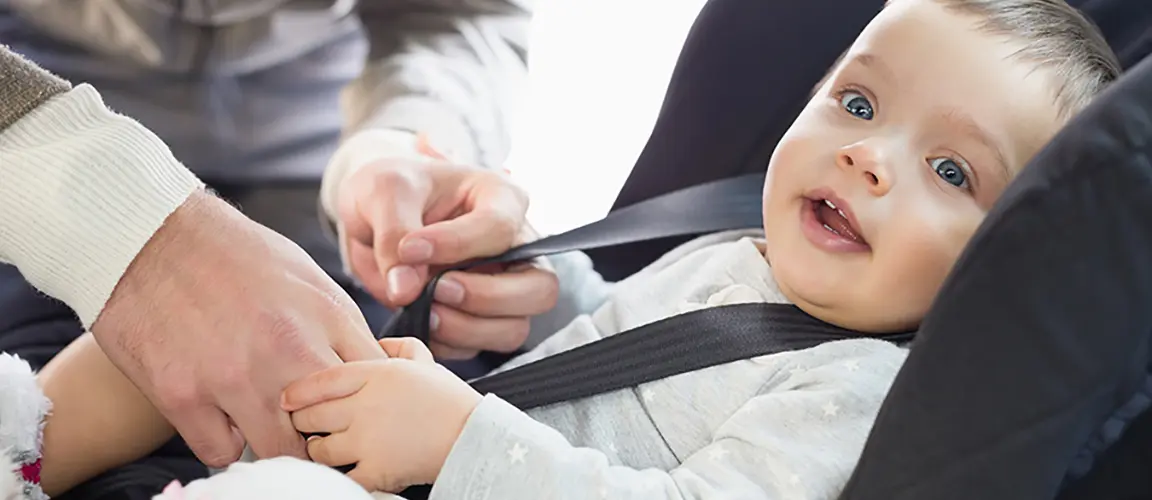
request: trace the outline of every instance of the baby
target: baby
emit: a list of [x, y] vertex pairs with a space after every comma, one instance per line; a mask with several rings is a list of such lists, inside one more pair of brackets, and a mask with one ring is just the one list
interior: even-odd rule
[[[612, 298], [592, 315], [581, 316], [534, 350], [510, 362], [507, 369], [688, 310], [742, 302], [792, 303], [821, 320], [860, 332], [893, 332], [917, 327], [964, 246], [1010, 181], [1041, 147], [1119, 73], [1118, 65], [1096, 28], [1060, 0], [893, 0], [866, 28], [830, 72], [773, 153], [764, 187], [764, 233], [736, 232], [711, 235], [686, 244], [615, 287]], [[372, 492], [398, 492], [409, 485], [435, 482], [432, 498], [756, 498], [835, 499], [854, 467], [885, 394], [907, 353], [903, 346], [862, 338], [735, 362], [581, 400], [521, 412], [496, 397], [482, 395], [438, 365], [420, 343], [398, 339], [381, 341], [389, 360], [341, 364], [299, 381], [286, 389], [281, 403], [300, 432], [327, 434], [308, 440], [309, 455], [321, 465], [357, 464], [346, 476], [320, 465], [285, 458], [240, 465], [218, 476], [165, 490], [163, 498], [370, 498], [355, 483]], [[33, 444], [12, 449], [31, 493], [37, 479], [48, 494], [60, 493], [101, 471], [142, 456], [172, 437], [173, 430], [85, 336], [55, 359], [38, 378], [55, 407], [44, 431], [42, 463]], [[40, 412], [0, 422], [0, 436], [13, 441], [36, 435]]]

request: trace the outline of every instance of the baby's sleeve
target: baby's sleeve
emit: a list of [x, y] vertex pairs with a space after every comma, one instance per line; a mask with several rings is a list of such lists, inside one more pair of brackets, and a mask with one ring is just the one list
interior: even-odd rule
[[808, 351], [829, 351], [785, 358], [790, 361], [780, 364], [781, 373], [716, 429], [710, 443], [681, 460], [680, 465], [670, 470], [638, 469], [611, 465], [606, 455], [595, 449], [573, 447], [559, 432], [535, 421], [499, 399], [488, 395], [474, 413], [453, 449], [432, 492], [432, 499], [609, 498], [680, 499], [778, 499], [801, 500], [834, 499], [846, 482], [857, 461], [881, 403], [906, 353], [889, 345], [829, 347], [825, 345]]

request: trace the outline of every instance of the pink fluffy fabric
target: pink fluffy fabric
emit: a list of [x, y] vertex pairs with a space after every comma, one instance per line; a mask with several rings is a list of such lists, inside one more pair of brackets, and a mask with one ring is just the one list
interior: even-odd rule
[[52, 405], [38, 385], [35, 376], [27, 362], [15, 356], [4, 353], [0, 355], [0, 465], [6, 473], [0, 474], [0, 499], [7, 500], [17, 499], [44, 500], [48, 498], [39, 487], [40, 460], [44, 424]]

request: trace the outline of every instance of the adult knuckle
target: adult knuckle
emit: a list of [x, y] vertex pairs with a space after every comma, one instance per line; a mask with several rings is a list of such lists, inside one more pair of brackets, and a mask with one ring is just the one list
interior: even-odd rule
[[493, 211], [489, 213], [493, 223], [493, 228], [502, 240], [512, 244], [520, 233], [521, 219], [518, 215], [504, 211]]
[[[310, 341], [313, 336], [325, 335], [326, 329], [306, 328], [297, 315], [281, 311], [270, 311], [263, 314], [257, 328], [263, 338], [248, 347], [253, 356], [261, 360], [277, 364], [283, 363], [315, 362], [318, 357]], [[242, 362], [237, 364], [245, 371], [236, 373], [248, 379], [249, 367]], [[320, 301], [320, 308], [331, 307], [324, 301]], [[312, 314], [316, 314], [316, 309], [305, 309]]]
[[512, 352], [520, 348], [526, 341], [530, 332], [530, 323], [529, 319], [525, 318], [516, 320], [510, 323], [507, 329], [504, 330], [504, 335], [497, 339], [497, 344], [492, 348], [498, 352]]
[[380, 193], [405, 192], [418, 190], [422, 184], [418, 171], [392, 163], [378, 163], [377, 168], [373, 169], [373, 174], [368, 182], [373, 192]]
[[251, 365], [246, 359], [240, 358], [226, 361], [218, 360], [212, 370], [214, 385], [213, 389], [219, 392], [226, 392], [233, 393], [251, 385], [252, 376]]
[[305, 333], [296, 316], [279, 309], [264, 309], [257, 322], [256, 331], [268, 342], [278, 345], [289, 345], [293, 343], [298, 343]]
[[163, 381], [157, 384], [157, 403], [163, 413], [166, 410], [170, 412], [183, 412], [194, 409], [201, 404], [201, 400], [199, 388], [195, 380], [190, 377], [180, 379]]

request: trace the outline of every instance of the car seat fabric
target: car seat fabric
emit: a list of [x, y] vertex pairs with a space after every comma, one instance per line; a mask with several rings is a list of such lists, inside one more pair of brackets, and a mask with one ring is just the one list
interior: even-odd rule
[[[777, 140], [794, 118], [812, 86], [883, 3], [848, 0], [823, 0], [811, 2], [760, 2], [752, 0], [711, 0], [702, 10], [683, 49], [652, 135], [616, 202], [615, 209], [682, 187], [764, 168]], [[1152, 412], [1141, 412], [1139, 360], [1113, 365], [1111, 390], [1104, 390], [1103, 359], [1117, 360], [1125, 354], [1124, 349], [1096, 359], [1085, 354], [1127, 343], [1129, 355], [1141, 356], [1145, 340], [1124, 336], [1115, 326], [1139, 322], [1130, 317], [1111, 316], [1108, 322], [1062, 323], [1058, 320], [1099, 300], [1044, 304], [1042, 298], [1066, 289], [1085, 268], [1100, 264], [1106, 269], [1092, 284], [1121, 297], [1126, 286], [1110, 287], [1105, 275], [1118, 272], [1127, 284], [1144, 285], [1120, 265], [1149, 250], [1131, 236], [1128, 251], [1108, 256], [1105, 251], [1080, 255], [1068, 262], [1047, 258], [1051, 272], [1036, 276], [1032, 286], [1043, 291], [1032, 298], [1032, 327], [1053, 327], [1051, 338], [1035, 338], [1036, 343], [1052, 342], [1052, 353], [1075, 354], [1068, 349], [1087, 339], [1063, 340], [1080, 325], [1092, 332], [1111, 327], [1096, 345], [1088, 345], [1082, 358], [1056, 357], [1072, 368], [1040, 386], [1039, 396], [1057, 399], [1071, 396], [1076, 388], [1095, 389], [1077, 408], [1065, 408], [1063, 420], [1056, 418], [1049, 425], [1076, 427], [1072, 435], [1058, 435], [1040, 464], [1003, 463], [1004, 467], [991, 475], [1014, 498], [1051, 498], [1066, 472], [1072, 474], [1064, 498], [1114, 498], [1086, 485], [1110, 485], [1116, 494], [1127, 485], [1137, 488], [1148, 481], [1132, 475], [1130, 464], [1152, 454], [1125, 441], [1109, 446], [1137, 413], [1131, 440], [1141, 436], [1140, 426], [1152, 427]], [[881, 498], [885, 487], [895, 487], [915, 474], [902, 473], [896, 462], [946, 478], [975, 472], [935, 461], [941, 468], [917, 467], [916, 458], [947, 438], [949, 417], [928, 428], [937, 437], [919, 436], [918, 446], [895, 446], [903, 432], [900, 425], [882, 423], [878, 440], [890, 443], [883, 448], [905, 458], [886, 465], [892, 476], [872, 470], [879, 467], [869, 457], [845, 498]], [[1099, 25], [1127, 69], [1152, 51], [1152, 12], [1143, 0], [1069, 0]], [[1081, 144], [1116, 148], [1095, 157], [1094, 161], [1128, 161], [1124, 148], [1135, 154], [1142, 126], [1138, 117], [1122, 115], [1119, 119], [1098, 118], [1101, 127], [1082, 125]], [[588, 253], [608, 280], [626, 276], [679, 242], [671, 240]], [[998, 388], [989, 375], [971, 378], [978, 388], [944, 386], [934, 389], [942, 394], [959, 391], [954, 401]], [[955, 330], [994, 325], [1009, 311], [1003, 307], [984, 317], [961, 319]], [[988, 368], [1006, 380], [1033, 368], [1023, 361]], [[1033, 474], [1032, 487], [1010, 488], [1014, 477]], [[911, 401], [888, 412], [918, 414], [917, 402]], [[970, 417], [997, 410], [990, 400], [987, 405], [966, 411]], [[983, 360], [977, 353], [958, 350], [956, 359]], [[1141, 297], [1129, 295], [1121, 302], [1135, 309], [1141, 305]], [[1033, 242], [1004, 251], [1036, 252]], [[1081, 383], [1062, 387], [1057, 381], [1079, 377]], [[1050, 368], [1040, 356], [1029, 361], [1041, 369]], [[955, 488], [949, 493], [967, 498], [969, 489]], [[1113, 97], [1124, 106], [1138, 96]], [[1046, 329], [1033, 330], [1027, 338], [1039, 337]], [[964, 366], [964, 372], [980, 370], [981, 366]], [[1062, 250], [1069, 258], [1075, 254], [1072, 247]], [[1086, 490], [1092, 493], [1076, 497], [1068, 495]], [[908, 498], [937, 498], [909, 493]], [[993, 290], [1002, 284], [990, 277]], [[1004, 343], [990, 339], [992, 349]], [[1124, 185], [1126, 192], [1134, 192], [1136, 186]], [[1048, 309], [1061, 314], [1046, 318]], [[1116, 309], [1096, 310], [1100, 315]], [[1118, 219], [1107, 223], [1118, 228]], [[1011, 339], [1016, 350], [1020, 339]], [[996, 331], [1008, 331], [1006, 323]]]
[[[764, 171], [773, 148], [805, 104], [814, 85], [875, 14], [879, 12], [885, 0], [807, 0], [801, 1], [709, 0], [702, 9], [690, 31], [676, 65], [652, 133], [614, 204], [613, 210], [678, 189], [745, 173]], [[634, 273], [684, 241], [687, 237], [666, 239], [586, 252], [606, 280], [616, 281]]]
[[1136, 0], [1067, 0], [1069, 4], [1079, 9], [1099, 26], [1108, 42], [1120, 60], [1122, 67], [1126, 70], [1134, 66], [1152, 52], [1152, 11], [1146, 1]]
[[1152, 128], [1152, 58], [1138, 65], [1057, 135], [1006, 190], [957, 263], [929, 313], [879, 415], [860, 462], [841, 500], [1054, 499], [1071, 464], [1088, 442], [1105, 437], [1100, 428], [1145, 388], [1152, 344]]
[[[805, 104], [813, 86], [883, 5], [885, 0], [807, 0], [800, 2], [749, 0], [709, 0], [699, 14], [685, 42], [669, 84], [659, 116], [648, 141], [614, 203], [613, 209], [692, 185], [764, 169], [776, 144]], [[1067, 0], [1098, 24], [1126, 69], [1134, 65], [1152, 52], [1152, 10], [1145, 0]], [[630, 275], [680, 243], [684, 238], [633, 244], [623, 248], [588, 251], [604, 278], [615, 281]]]

